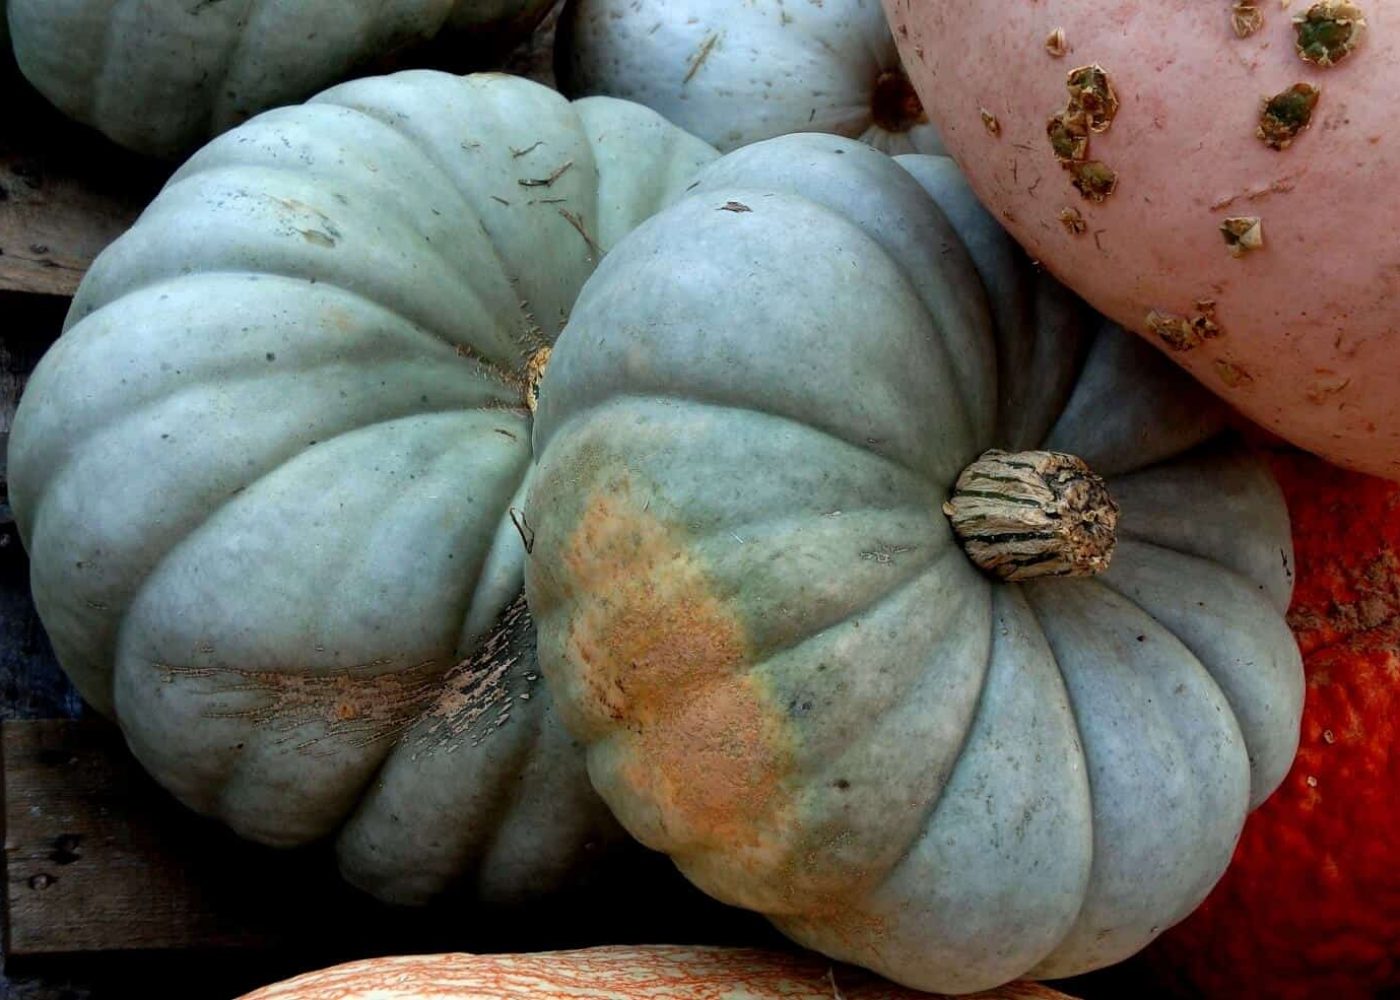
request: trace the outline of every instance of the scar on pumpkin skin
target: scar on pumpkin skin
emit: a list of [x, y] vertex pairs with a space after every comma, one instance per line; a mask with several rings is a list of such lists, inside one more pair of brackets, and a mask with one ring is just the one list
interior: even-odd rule
[[[398, 738], [417, 720], [439, 690], [444, 667], [436, 661], [426, 661], [398, 670], [368, 673], [393, 661], [382, 659], [327, 674], [223, 667], [196, 667], [155, 663], [167, 683], [208, 682], [204, 698], [211, 701], [231, 696], [247, 696], [256, 703], [241, 709], [205, 709], [203, 718], [242, 721], [263, 732], [277, 734], [277, 743], [295, 742], [294, 750], [312, 753], [323, 740], [335, 738], [339, 746], [363, 747]], [[334, 748], [322, 752], [333, 755]]]
[[1229, 387], [1235, 388], [1252, 384], [1255, 379], [1245, 369], [1225, 359], [1217, 358], [1213, 364], [1220, 379]]
[[751, 672], [748, 640], [734, 608], [718, 595], [680, 530], [663, 522], [635, 499], [628, 480], [594, 490], [563, 550], [562, 566], [573, 605], [564, 648], [575, 677], [576, 708], [623, 747], [620, 777], [638, 798], [666, 817], [665, 828], [680, 853], [724, 848], [728, 865], [748, 868], [757, 876], [770, 871], [791, 848], [781, 832], [789, 827], [793, 807], [782, 787], [793, 766], [786, 712]]
[[1058, 219], [1068, 233], [1075, 236], [1082, 235], [1087, 231], [1087, 223], [1078, 209], [1071, 207], [1066, 207], [1058, 214]]
[[421, 716], [422, 722], [412, 742], [418, 753], [451, 752], [463, 745], [478, 746], [509, 723], [516, 702], [533, 698], [540, 676], [534, 668], [534, 631], [525, 599], [522, 593], [503, 612], [495, 625], [474, 651], [453, 667], [438, 683], [436, 696]]

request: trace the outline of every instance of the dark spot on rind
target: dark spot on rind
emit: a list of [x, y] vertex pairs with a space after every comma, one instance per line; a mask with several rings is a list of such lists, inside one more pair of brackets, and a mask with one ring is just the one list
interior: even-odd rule
[[915, 89], [902, 69], [883, 70], [875, 80], [871, 102], [871, 112], [874, 123], [885, 132], [904, 133], [929, 120]]
[[1265, 100], [1256, 136], [1272, 149], [1281, 150], [1288, 148], [1297, 136], [1310, 125], [1313, 113], [1320, 96], [1320, 89], [1308, 83], [1299, 82], [1280, 93]]

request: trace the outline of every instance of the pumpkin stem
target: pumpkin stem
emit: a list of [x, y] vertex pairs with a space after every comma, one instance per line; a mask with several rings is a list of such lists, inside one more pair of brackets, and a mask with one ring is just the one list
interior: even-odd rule
[[872, 117], [876, 125], [886, 131], [896, 133], [907, 132], [917, 125], [926, 123], [928, 119], [917, 93], [903, 70], [896, 68], [883, 71], [877, 77], [872, 98]]
[[535, 351], [525, 364], [525, 380], [524, 401], [529, 413], [534, 414], [538, 405], [539, 387], [542, 381], [552, 353], [552, 347], [544, 346]]
[[1107, 570], [1115, 544], [1119, 509], [1103, 481], [1077, 456], [1047, 451], [1008, 452], [989, 449], [960, 474], [950, 500], [942, 506], [969, 559], [983, 571], [1007, 581], [1016, 582], [1051, 576], [1093, 576]]

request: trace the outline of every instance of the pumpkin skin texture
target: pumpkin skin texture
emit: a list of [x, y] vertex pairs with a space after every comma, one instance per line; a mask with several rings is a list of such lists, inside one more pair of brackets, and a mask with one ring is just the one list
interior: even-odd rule
[[572, 96], [606, 94], [647, 104], [683, 128], [726, 151], [777, 135], [810, 131], [828, 132], [861, 139], [889, 153], [941, 153], [941, 146], [904, 73], [884, 13], [873, 0], [826, 0], [822, 3], [785, 3], [780, 0], [570, 0], [562, 14], [556, 48], [556, 74], [562, 91]]
[[391, 0], [369, 4], [348, 0], [272, 0], [268, 2], [174, 3], [163, 0], [11, 0], [9, 15], [16, 57], [28, 80], [65, 114], [96, 128], [121, 145], [143, 153], [164, 156], [179, 155], [268, 108], [298, 102], [379, 60], [412, 58], [431, 42], [452, 53], [452, 62], [479, 60], [503, 53], [528, 32], [550, 7], [549, 0]]
[[[1069, 0], [973, 8], [943, 0], [884, 0], [909, 71], [940, 133], [979, 195], [1031, 254], [1101, 311], [1165, 348], [1160, 321], [1149, 328], [1149, 313], [1191, 319], [1203, 314], [1198, 302], [1212, 302], [1217, 336], [1183, 338], [1187, 349], [1169, 351], [1173, 359], [1247, 416], [1297, 445], [1345, 466], [1400, 480], [1400, 331], [1393, 306], [1400, 288], [1400, 241], [1395, 238], [1400, 192], [1390, 180], [1400, 171], [1400, 117], [1390, 96], [1400, 88], [1400, 25], [1390, 4], [1360, 1], [1368, 27], [1357, 48], [1334, 66], [1320, 68], [1296, 55], [1292, 19], [1312, 4], [1258, 4], [1264, 26], [1248, 38], [1235, 37], [1229, 3], [1206, 8], [1187, 0], [1115, 5]], [[1117, 172], [1117, 189], [1100, 205], [1082, 198], [1052, 151], [1046, 122], [1068, 106], [1068, 72], [1092, 63], [1104, 68], [1121, 104], [1108, 131], [1091, 136], [1087, 155]], [[1273, 150], [1256, 136], [1264, 100], [1303, 81], [1321, 89], [1310, 125], [1286, 149]], [[1232, 258], [1220, 227], [1229, 218], [1260, 218], [1263, 247]], [[1056, 59], [1045, 50], [1047, 34], [1062, 27], [1070, 51]], [[1083, 230], [1073, 233], [1059, 218], [1067, 208], [1082, 213]], [[995, 113], [1001, 129], [994, 137], [981, 123], [981, 109]]]
[[[965, 993], [1023, 977], [1062, 977], [1122, 959], [1195, 907], [1226, 866], [1245, 814], [1281, 780], [1296, 745], [1302, 685], [1298, 653], [1282, 617], [1290, 592], [1288, 520], [1278, 491], [1260, 460], [1216, 439], [1224, 410], [1137, 340], [1096, 319], [1018, 253], [945, 157], [891, 158], [847, 139], [798, 134], [733, 151], [701, 173], [690, 197], [643, 225], [611, 253], [583, 291], [542, 386], [528, 515], [537, 532], [525, 576], [545, 670], [568, 724], [589, 746], [589, 775], [624, 826], [715, 898], [763, 913], [797, 942], [919, 989]], [[1122, 509], [1118, 550], [1103, 578], [995, 586], [963, 556], [940, 509], [961, 470], [988, 447], [1072, 451], [1106, 478]]]
[[1304, 654], [1307, 687], [1300, 751], [1284, 785], [1247, 823], [1230, 870], [1198, 911], [1163, 937], [1152, 950], [1154, 964], [1200, 998], [1266, 997], [1287, 1000], [1367, 998], [1400, 985], [1400, 852], [1393, 819], [1400, 774], [1397, 721], [1400, 716], [1400, 582], [1400, 485], [1338, 469], [1310, 456], [1281, 451], [1272, 461], [1292, 513], [1298, 578], [1289, 618]]
[[[838, 996], [853, 1000], [937, 1000], [878, 981], [856, 969], [836, 968], [813, 957], [743, 949], [665, 946], [618, 947], [532, 954], [478, 956], [459, 954], [377, 959], [353, 963], [296, 978], [249, 994], [243, 1000], [814, 1000]], [[982, 1000], [1071, 1000], [1065, 995], [1035, 984], [1021, 983], [983, 995]]]
[[597, 257], [718, 154], [642, 107], [602, 97], [571, 104], [548, 88], [509, 76], [409, 72], [342, 85], [299, 107], [274, 110], [211, 143], [180, 169], [135, 226], [99, 258], [78, 291], [63, 335], [38, 367], [18, 409], [9, 452], [11, 498], [31, 562], [32, 591], [60, 661], [88, 702], [117, 719], [140, 762], [184, 802], [260, 842], [293, 846], [333, 835], [348, 879], [392, 901], [418, 902], [461, 883], [484, 899], [514, 900], [557, 886], [589, 851], [620, 835], [589, 787], [576, 746], [559, 725], [534, 661], [534, 635], [521, 598], [524, 548], [513, 518], [530, 466], [531, 364], [554, 338]]

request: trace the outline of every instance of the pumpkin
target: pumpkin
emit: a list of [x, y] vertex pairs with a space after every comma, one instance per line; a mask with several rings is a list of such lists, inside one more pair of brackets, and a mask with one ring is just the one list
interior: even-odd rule
[[[529, 1000], [832, 1000], [833, 996], [854, 1000], [937, 1000], [877, 981], [853, 969], [834, 967], [813, 957], [743, 949], [661, 946], [624, 947], [618, 946], [573, 951], [481, 956], [458, 954], [371, 959], [301, 976], [247, 995], [243, 1000]], [[1017, 984], [984, 996], [981, 1000], [1071, 1000], [1062, 994], [1034, 984]]]
[[28, 80], [65, 114], [95, 128], [122, 145], [143, 153], [168, 156], [184, 153], [263, 110], [298, 101], [379, 61], [425, 58], [430, 44], [438, 50], [430, 57], [441, 63], [475, 62], [501, 55], [526, 34], [551, 6], [551, 0], [405, 0], [366, 4], [336, 0], [274, 0], [260, 3], [116, 2], [110, 0], [9, 0], [9, 19], [16, 59]]
[[1299, 656], [1283, 617], [1291, 588], [1286, 508], [1263, 462], [1220, 436], [1224, 409], [1137, 339], [1097, 319], [1018, 253], [945, 157], [892, 158], [853, 141], [809, 133], [737, 149], [700, 173], [690, 194], [619, 242], [582, 291], [542, 383], [526, 512], [535, 536], [525, 575], [543, 665], [566, 722], [588, 745], [590, 778], [626, 828], [714, 898], [763, 913], [797, 942], [918, 989], [966, 993], [1021, 977], [1059, 978], [1123, 959], [1194, 908], [1225, 868], [1246, 814], [1282, 780], [1297, 743], [1302, 684]]
[[1343, 998], [1371, 997], [1400, 985], [1400, 850], [1392, 820], [1400, 784], [1400, 731], [1400, 485], [1334, 468], [1310, 456], [1281, 452], [1273, 460], [1293, 517], [1298, 579], [1289, 618], [1303, 651], [1307, 686], [1300, 751], [1283, 787], [1247, 823], [1230, 870], [1198, 911], [1163, 937], [1152, 951], [1155, 966], [1182, 982], [1195, 997]]
[[1400, 86], [1400, 20], [1375, 0], [1203, 5], [1185, 1], [1108, 5], [1089, 0], [1049, 0], [1031, 5], [970, 7], [945, 0], [885, 0], [910, 76], [944, 139], [979, 195], [1035, 258], [1101, 310], [1150, 340], [1238, 410], [1294, 443], [1348, 467], [1400, 480], [1400, 347], [1394, 303], [1400, 291], [1400, 243], [1394, 232], [1400, 197], [1389, 179], [1400, 172], [1400, 118], [1390, 97]]
[[871, 0], [837, 0], [795, 4], [769, 0], [570, 0], [562, 13], [556, 47], [556, 75], [565, 94], [606, 94], [645, 103], [687, 130], [724, 150], [787, 133], [819, 130], [859, 138], [890, 153], [942, 151], [902, 67], [883, 11]]
[[9, 446], [10, 498], [30, 557], [33, 595], [60, 662], [89, 703], [118, 720], [137, 759], [181, 800], [258, 841], [287, 846], [334, 836], [346, 877], [386, 899], [416, 903], [462, 882], [484, 899], [512, 900], [552, 888], [621, 833], [589, 787], [575, 743], [559, 725], [534, 659], [534, 634], [522, 600], [522, 488], [531, 464], [531, 412], [538, 373], [583, 281], [617, 238], [677, 193], [716, 152], [639, 106], [601, 97], [571, 104], [548, 88], [513, 77], [410, 71], [335, 87], [305, 105], [268, 112], [208, 145], [182, 167], [133, 228], [100, 257], [78, 290], [62, 336], [38, 366], [19, 406]]

